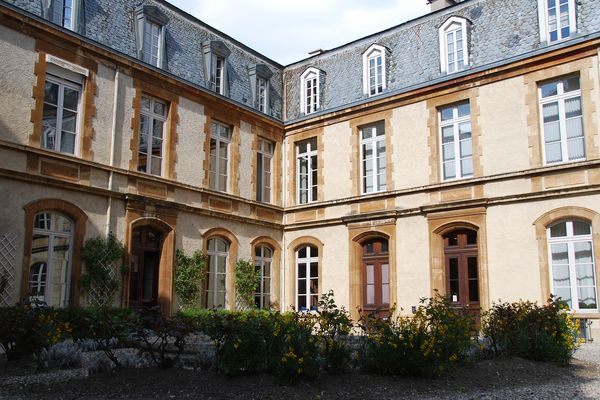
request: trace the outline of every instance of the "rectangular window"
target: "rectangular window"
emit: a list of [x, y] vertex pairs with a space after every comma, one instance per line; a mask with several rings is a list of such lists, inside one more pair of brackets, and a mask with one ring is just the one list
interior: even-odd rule
[[138, 171], [158, 176], [162, 175], [164, 151], [165, 124], [167, 117], [167, 104], [157, 99], [146, 96], [142, 96], [140, 118], [140, 130], [138, 154]]
[[308, 114], [315, 112], [317, 108], [317, 79], [316, 74], [307, 78], [305, 82], [305, 90], [306, 106], [305, 113]]
[[361, 142], [361, 165], [362, 187], [362, 193], [369, 193], [382, 191], [386, 191], [386, 148], [384, 123], [377, 124], [360, 128]]
[[145, 18], [144, 26], [143, 59], [146, 62], [156, 67], [160, 67], [161, 63], [160, 57], [161, 51], [160, 47], [162, 42], [161, 38], [162, 30], [161, 26]]
[[211, 83], [214, 91], [220, 94], [224, 94], [224, 83], [225, 63], [225, 59], [220, 56], [214, 55], [212, 58], [212, 64], [211, 69], [212, 67], [211, 76], [212, 81]]
[[369, 85], [369, 94], [373, 95], [381, 93], [383, 90], [383, 56], [379, 53], [374, 54], [376, 55], [371, 56], [368, 60], [369, 69], [368, 73]]
[[231, 140], [231, 127], [228, 126], [219, 122], [212, 122], [211, 127], [210, 154], [210, 175], [209, 180], [211, 189], [226, 192], [227, 190], [228, 164], [229, 154], [229, 144]]
[[575, 30], [576, 20], [575, 4], [574, 0], [543, 0], [545, 4], [546, 20], [547, 38], [548, 42], [552, 42], [569, 38]]
[[77, 150], [78, 135], [80, 128], [80, 115], [82, 86], [67, 80], [51, 75], [47, 75], [45, 85], [43, 114], [42, 127], [43, 125], [42, 142], [42, 147], [48, 149], [56, 151], [75, 155]]
[[51, 21], [63, 27], [71, 30], [75, 30], [75, 13], [74, 11], [77, 5], [77, 0], [53, 0], [51, 4]]
[[576, 76], [541, 84], [539, 90], [543, 136], [544, 136], [544, 159], [547, 164], [581, 160], [585, 160], [585, 147], [582, 112], [582, 104], [579, 77]]
[[267, 80], [261, 77], [257, 77], [257, 92], [258, 110], [262, 112], [267, 112]]
[[473, 164], [472, 141], [470, 115], [470, 102], [466, 102], [443, 108], [439, 110], [442, 159], [442, 175], [444, 180], [458, 179], [473, 176]]
[[448, 64], [447, 69], [448, 73], [451, 73], [465, 69], [464, 68], [464, 54], [463, 45], [462, 28], [458, 26], [458, 28], [446, 33], [447, 50]]
[[256, 201], [267, 202], [267, 203], [271, 201], [272, 176], [272, 163], [274, 143], [261, 139], [258, 140], [257, 163], [257, 173], [256, 196]]
[[305, 141], [296, 144], [297, 164], [297, 182], [298, 204], [304, 204], [317, 201], [317, 141], [316, 138]]

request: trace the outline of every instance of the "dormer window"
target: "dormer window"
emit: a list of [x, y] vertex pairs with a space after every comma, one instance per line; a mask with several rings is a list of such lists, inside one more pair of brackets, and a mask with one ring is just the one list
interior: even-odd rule
[[205, 76], [205, 81], [207, 88], [217, 93], [225, 96], [229, 96], [229, 87], [227, 67], [227, 58], [231, 52], [222, 41], [208, 41], [203, 43], [202, 48], [204, 60]]
[[165, 64], [165, 34], [164, 32], [168, 19], [157, 7], [151, 6], [142, 6], [137, 9], [135, 13], [137, 22], [136, 27], [136, 40], [138, 56], [141, 60], [155, 67], [162, 68]]
[[372, 96], [382, 93], [387, 87], [386, 66], [386, 57], [388, 50], [382, 46], [374, 44], [363, 54], [363, 93]]
[[81, 29], [80, 23], [82, 20], [82, 0], [52, 0], [46, 3], [48, 8], [45, 8], [45, 17], [54, 23], [72, 31], [80, 31]]
[[321, 72], [315, 68], [308, 68], [301, 76], [301, 105], [302, 111], [306, 114], [310, 114], [316, 112], [320, 107], [320, 94]]
[[575, 0], [538, 0], [538, 8], [540, 28], [540, 38], [541, 42], [551, 43], [572, 37], [577, 30], [576, 23], [576, 5]]
[[468, 21], [464, 18], [453, 16], [446, 21], [439, 29], [440, 50], [441, 72], [450, 74], [464, 70], [469, 64], [467, 29]]
[[273, 73], [271, 71], [265, 64], [256, 64], [249, 68], [250, 83], [252, 95], [252, 103], [254, 108], [261, 112], [268, 114], [270, 111], [270, 101], [269, 97], [270, 87], [270, 79]]

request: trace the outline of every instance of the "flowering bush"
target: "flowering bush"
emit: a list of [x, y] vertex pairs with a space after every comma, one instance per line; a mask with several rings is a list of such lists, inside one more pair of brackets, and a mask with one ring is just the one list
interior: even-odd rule
[[421, 376], [434, 375], [443, 372], [462, 359], [470, 345], [471, 339], [472, 318], [462, 310], [451, 307], [448, 300], [438, 295], [433, 298], [422, 300], [414, 315], [407, 317], [399, 317], [387, 319], [378, 318], [376, 314], [365, 314], [361, 316], [360, 324], [366, 335], [363, 350], [360, 357], [361, 365], [368, 371], [386, 374], [413, 375]]
[[490, 341], [495, 355], [514, 355], [535, 360], [556, 362], [560, 364], [568, 364], [576, 348], [576, 340], [578, 328], [578, 323], [569, 312], [568, 306], [553, 295], [548, 301], [546, 305], [540, 306], [536, 303], [526, 301], [494, 304], [492, 308], [482, 316], [482, 332]]

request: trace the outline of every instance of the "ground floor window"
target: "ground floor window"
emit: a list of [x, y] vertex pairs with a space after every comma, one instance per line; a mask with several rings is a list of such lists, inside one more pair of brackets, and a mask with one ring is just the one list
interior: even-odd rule
[[588, 311], [598, 309], [592, 231], [591, 225], [587, 221], [571, 220], [557, 222], [547, 229], [548, 246], [551, 274], [551, 292], [560, 297], [568, 304], [571, 309]]
[[208, 240], [207, 251], [207, 279], [206, 302], [207, 308], [226, 307], [226, 283], [227, 261], [229, 246], [228, 242], [219, 237], [215, 237]]
[[296, 253], [297, 277], [297, 309], [300, 311], [317, 310], [319, 293], [318, 276], [319, 261], [318, 258], [318, 248], [311, 246], [301, 246]]
[[260, 274], [260, 281], [257, 292], [255, 294], [255, 306], [258, 308], [262, 308], [266, 309], [270, 308], [271, 290], [271, 277], [272, 255], [272, 251], [269, 247], [262, 245], [255, 247], [255, 259], [254, 257], [255, 270]]
[[74, 225], [72, 221], [64, 215], [53, 212], [42, 212], [35, 215], [34, 222], [29, 272], [29, 299], [44, 302], [49, 306], [58, 307], [69, 306], [72, 244]]
[[449, 296], [452, 303], [459, 306], [468, 306], [472, 308], [478, 308], [480, 303], [479, 288], [478, 243], [477, 231], [465, 229], [453, 231], [444, 236], [444, 249], [446, 272], [446, 292]]
[[377, 310], [382, 311], [389, 310], [390, 302], [390, 272], [388, 239], [378, 238], [369, 241], [363, 244], [362, 260], [363, 264], [364, 309], [367, 311]]

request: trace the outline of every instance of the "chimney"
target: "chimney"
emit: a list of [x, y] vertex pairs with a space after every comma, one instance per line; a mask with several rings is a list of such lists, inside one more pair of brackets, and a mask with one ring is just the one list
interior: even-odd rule
[[457, 3], [457, 1], [455, 0], [427, 0], [430, 5], [430, 12], [434, 12], [448, 7], [453, 5]]
[[317, 50], [310, 51], [308, 52], [309, 56], [314, 56], [322, 54], [325, 51], [322, 49], [315, 49]]

